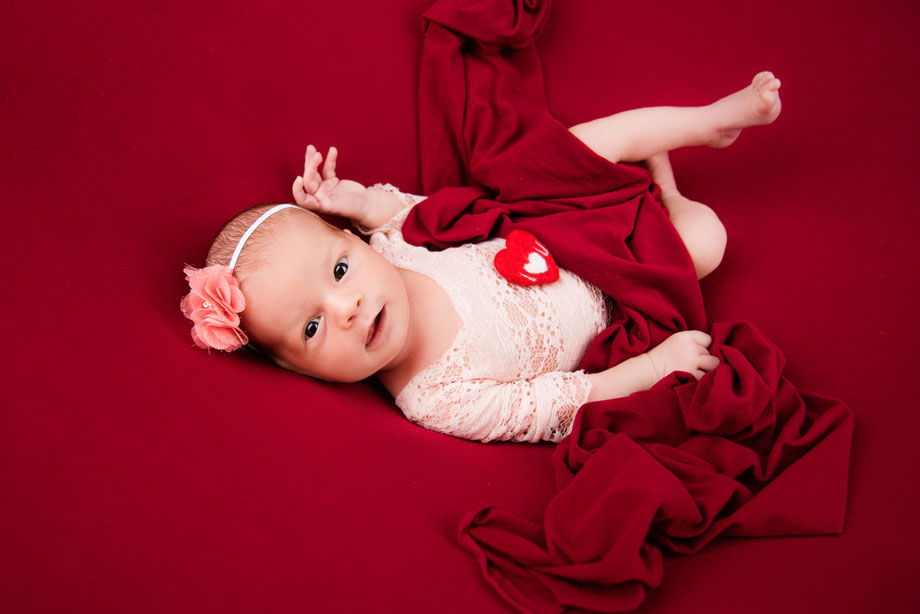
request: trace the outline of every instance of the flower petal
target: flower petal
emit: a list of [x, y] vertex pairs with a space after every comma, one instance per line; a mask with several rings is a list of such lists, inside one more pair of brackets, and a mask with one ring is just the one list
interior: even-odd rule
[[229, 267], [218, 265], [213, 265], [200, 269], [187, 266], [184, 270], [191, 291], [180, 301], [180, 308], [185, 316], [193, 321], [192, 337], [197, 346], [228, 351], [237, 349], [248, 342], [248, 338], [239, 327], [240, 321], [239, 314], [245, 307], [245, 298]]

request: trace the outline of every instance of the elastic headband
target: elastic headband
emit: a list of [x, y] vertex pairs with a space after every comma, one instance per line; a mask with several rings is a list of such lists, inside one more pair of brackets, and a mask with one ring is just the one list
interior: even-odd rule
[[233, 270], [243, 247], [248, 239], [257, 228], [261, 224], [269, 217], [280, 210], [287, 208], [297, 208], [303, 210], [302, 208], [292, 204], [279, 204], [266, 211], [249, 226], [240, 239], [230, 260], [228, 267]]

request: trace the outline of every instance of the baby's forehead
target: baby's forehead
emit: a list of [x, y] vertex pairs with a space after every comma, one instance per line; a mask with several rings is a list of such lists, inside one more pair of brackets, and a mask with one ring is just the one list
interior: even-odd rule
[[282, 228], [290, 230], [310, 231], [321, 230], [332, 236], [336, 236], [344, 231], [330, 224], [313, 212], [305, 209], [298, 208], [296, 209], [292, 208], [285, 211], [286, 215], [281, 217], [279, 221]]
[[319, 217], [303, 211], [291, 209], [278, 217], [262, 236], [257, 246], [258, 252], [252, 255], [251, 265], [241, 280], [241, 287], [247, 300], [248, 319], [260, 321], [266, 332], [274, 328], [273, 320], [278, 319], [279, 315], [301, 308], [312, 292], [311, 288], [319, 266], [333, 252], [338, 241], [348, 235], [338, 229], [329, 226]]
[[297, 209], [289, 209], [285, 216], [278, 220], [278, 224], [271, 228], [264, 242], [269, 256], [273, 260], [279, 258], [279, 251], [286, 252], [292, 250], [309, 253], [318, 257], [328, 249], [332, 243], [348, 236], [344, 231], [329, 224], [321, 218], [309, 211]]

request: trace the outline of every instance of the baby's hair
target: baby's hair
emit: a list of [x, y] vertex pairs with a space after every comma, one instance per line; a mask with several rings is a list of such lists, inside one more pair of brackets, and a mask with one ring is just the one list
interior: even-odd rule
[[[213, 240], [206, 257], [206, 266], [217, 265], [228, 265], [234, 251], [242, 236], [260, 216], [274, 206], [274, 204], [263, 204], [251, 207], [237, 214], [224, 225]], [[244, 277], [261, 263], [267, 248], [271, 244], [283, 227], [285, 216], [299, 213], [279, 212], [264, 221], [246, 241], [245, 245], [239, 256], [234, 269], [235, 276], [240, 279]], [[307, 209], [301, 209], [303, 213], [308, 213], [325, 226], [336, 231], [341, 231]]]
[[[213, 240], [206, 257], [206, 266], [217, 265], [228, 265], [239, 241], [248, 228], [264, 213], [274, 205], [264, 204], [251, 207], [237, 214], [224, 225]], [[234, 269], [236, 276], [244, 274], [252, 269], [257, 260], [257, 255], [262, 253], [273, 237], [277, 235], [278, 227], [277, 221], [270, 218], [257, 229], [247, 240]]]

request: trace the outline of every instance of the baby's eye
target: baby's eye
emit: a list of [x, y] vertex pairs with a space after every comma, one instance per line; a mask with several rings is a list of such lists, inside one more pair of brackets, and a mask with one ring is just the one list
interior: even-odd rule
[[307, 323], [304, 334], [308, 338], [312, 338], [316, 333], [318, 329], [319, 323], [319, 318], [314, 318]]
[[336, 281], [340, 281], [344, 276], [348, 270], [348, 261], [347, 257], [341, 257], [336, 263], [334, 267], [334, 276]]

